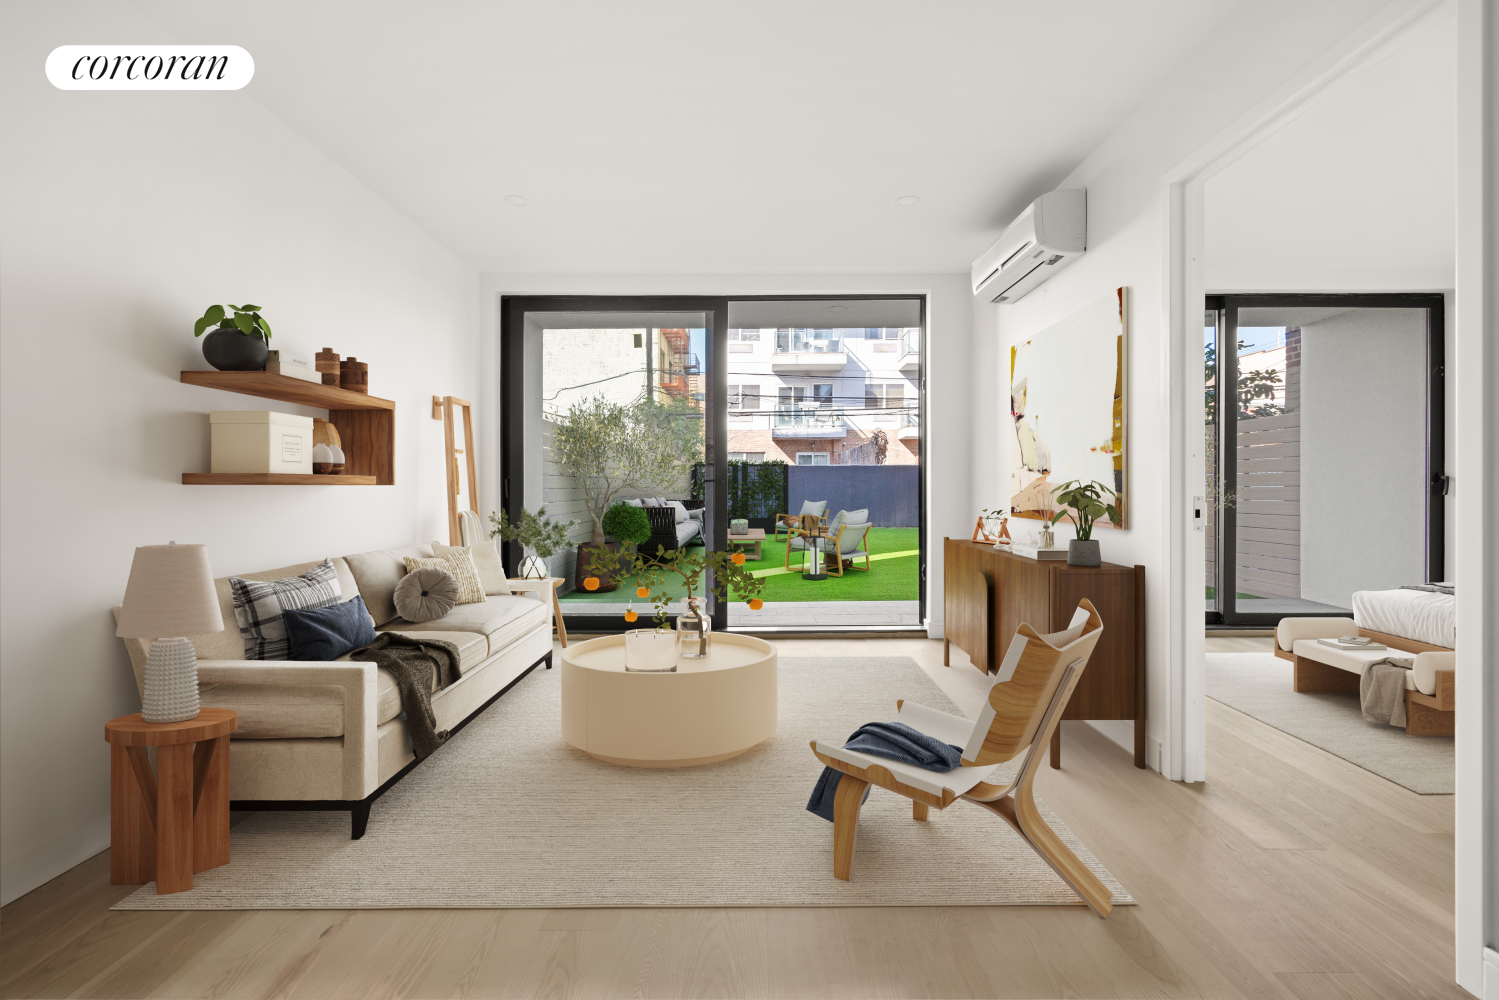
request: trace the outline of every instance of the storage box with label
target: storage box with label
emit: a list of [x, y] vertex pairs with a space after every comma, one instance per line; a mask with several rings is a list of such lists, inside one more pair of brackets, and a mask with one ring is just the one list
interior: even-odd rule
[[217, 473], [312, 474], [313, 418], [272, 411], [210, 411], [211, 441], [210, 472]]

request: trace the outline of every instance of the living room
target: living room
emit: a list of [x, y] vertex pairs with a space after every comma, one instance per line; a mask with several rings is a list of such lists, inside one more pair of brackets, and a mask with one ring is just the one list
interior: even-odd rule
[[[1143, 1], [1069, 9], [987, 4], [709, 8], [452, 4], [433, 9], [62, 0], [8, 4], [0, 15], [6, 151], [0, 278], [3, 405], [0, 980], [7, 996], [324, 995], [1473, 996], [1499, 997], [1494, 817], [1494, 351], [1494, 5], [1487, 0]], [[1202, 400], [1209, 295], [1434, 295], [1446, 322], [1443, 571], [1422, 562], [1364, 588], [1456, 582], [1452, 792], [1425, 795], [1225, 702], [1209, 689], [1212, 642], [1275, 643], [1265, 622], [1208, 637], [1202, 616], [1210, 575]], [[1261, 211], [1233, 170], [1376, 72], [1445, 30], [1452, 71], [1449, 246], [1441, 271], [1317, 268], [1310, 238], [1260, 273], [1216, 206]], [[611, 404], [693, 425], [684, 460], [591, 506], [583, 494], [618, 471], [617, 460], [562, 469], [551, 432], [595, 392], [577, 365], [549, 384], [548, 336], [605, 331], [634, 384]], [[1041, 366], [1017, 409], [1015, 367], [1103, 301], [1105, 344], [1063, 358], [1117, 417], [1069, 477]], [[1055, 273], [1008, 304], [972, 269], [1041, 198], [1085, 191], [1085, 242]], [[137, 89], [129, 60], [168, 45], [252, 56], [237, 87]], [[1105, 480], [1092, 536], [1018, 499], [1072, 478]], [[1238, 327], [1280, 331], [1269, 353], [1320, 319], [1227, 301], [1219, 345]], [[912, 764], [852, 732], [869, 724], [915, 728], [951, 765]], [[1038, 412], [1056, 476], [1017, 476], [1010, 438]], [[264, 648], [308, 623], [359, 634], [316, 658]], [[1364, 242], [1408, 248], [1430, 230], [1413, 196]], [[626, 632], [667, 637], [678, 670], [629, 672]], [[287, 473], [227, 471], [230, 437], [268, 449], [270, 427]], [[672, 683], [697, 677], [733, 684], [673, 721]], [[565, 530], [548, 555], [515, 532], [540, 507]], [[995, 573], [1058, 581], [1015, 619], [1002, 609], [1021, 579]], [[436, 663], [438, 690], [412, 690], [399, 660], [414, 650]], [[752, 511], [731, 488], [731, 469], [779, 483]], [[242, 614], [292, 591], [279, 639]], [[1368, 502], [1358, 509], [1360, 572], [1382, 546]], [[604, 530], [616, 502], [645, 512], [644, 536]], [[1386, 529], [1413, 552], [1434, 529], [1414, 515]], [[1229, 575], [1224, 606], [1241, 614], [1262, 598]], [[162, 722], [168, 684], [198, 715]], [[1288, 155], [1327, 165], [1334, 156], [1301, 137]], [[1302, 529], [1303, 577], [1329, 564]], [[1031, 722], [1000, 739], [1012, 695]], [[63, 357], [64, 385], [38, 377]], [[1376, 218], [1389, 199], [1359, 188]]]

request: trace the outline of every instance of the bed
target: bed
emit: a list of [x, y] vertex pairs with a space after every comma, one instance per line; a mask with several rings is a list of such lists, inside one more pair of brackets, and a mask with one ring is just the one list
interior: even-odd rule
[[[1276, 628], [1275, 655], [1293, 662], [1293, 690], [1302, 693], [1357, 692], [1363, 671], [1390, 652], [1399, 651], [1413, 656], [1413, 666], [1406, 679], [1407, 734], [1416, 735], [1453, 735], [1455, 728], [1455, 597], [1450, 594], [1410, 589], [1362, 592], [1352, 595], [1354, 618], [1284, 618]], [[1319, 643], [1318, 639], [1331, 639], [1357, 632], [1389, 647], [1386, 651], [1339, 650]]]
[[1353, 617], [1360, 628], [1450, 649], [1455, 648], [1456, 616], [1455, 595], [1405, 589], [1391, 590], [1357, 592], [1352, 596]]

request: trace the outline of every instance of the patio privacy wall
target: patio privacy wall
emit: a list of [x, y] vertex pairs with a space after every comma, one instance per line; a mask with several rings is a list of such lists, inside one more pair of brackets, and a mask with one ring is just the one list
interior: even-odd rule
[[804, 501], [827, 501], [827, 510], [830, 516], [840, 510], [869, 509], [871, 524], [877, 527], [920, 527], [919, 466], [910, 465], [856, 466], [791, 466], [788, 471], [788, 513], [799, 512]]

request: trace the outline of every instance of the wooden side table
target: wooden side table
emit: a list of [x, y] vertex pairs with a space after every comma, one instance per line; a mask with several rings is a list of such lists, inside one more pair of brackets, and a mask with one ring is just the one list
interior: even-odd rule
[[510, 578], [505, 581], [513, 593], [534, 593], [543, 603], [547, 599], [544, 595], [549, 592], [554, 609], [555, 627], [562, 647], [567, 648], [568, 640], [559, 599], [557, 595], [557, 588], [565, 582], [564, 578], [548, 577], [542, 579], [528, 578]]
[[[147, 724], [139, 712], [107, 722], [104, 737], [111, 746], [111, 884], [142, 884], [156, 880], [158, 895], [191, 890], [194, 874], [229, 862], [229, 736], [237, 727], [237, 714], [229, 709], [203, 708], [198, 717], [184, 723]], [[157, 747], [157, 771], [153, 772], [145, 749]]]
[[753, 546], [753, 559], [758, 561], [763, 559], [762, 546], [766, 536], [764, 529], [752, 528], [742, 535], [728, 534], [727, 541], [730, 547], [741, 546], [746, 547]]

